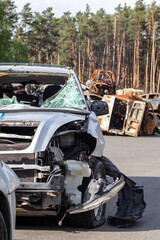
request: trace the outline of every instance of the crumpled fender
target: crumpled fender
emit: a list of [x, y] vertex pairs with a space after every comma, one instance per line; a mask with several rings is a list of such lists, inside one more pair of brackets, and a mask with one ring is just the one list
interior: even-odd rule
[[[109, 224], [113, 225], [117, 227], [128, 227], [135, 223], [138, 219], [142, 218], [142, 215], [146, 206], [144, 199], [143, 190], [143, 186], [136, 186], [136, 183], [122, 173], [120, 171], [110, 160], [105, 157], [97, 158], [97, 159], [102, 162], [105, 168], [106, 174], [114, 178], [114, 182], [108, 185], [105, 190], [100, 187], [99, 191], [94, 194], [89, 200], [85, 202], [75, 206], [71, 206], [66, 212], [70, 214], [75, 214], [80, 213], [94, 209], [101, 205], [106, 203], [118, 193], [117, 212], [115, 216], [109, 216], [107, 220]], [[92, 184], [97, 184], [93, 182]]]
[[20, 183], [20, 182], [17, 176], [14, 172], [14, 171], [9, 168], [5, 163], [0, 160], [0, 190], [6, 194], [9, 194], [13, 192], [13, 191], [19, 187]]

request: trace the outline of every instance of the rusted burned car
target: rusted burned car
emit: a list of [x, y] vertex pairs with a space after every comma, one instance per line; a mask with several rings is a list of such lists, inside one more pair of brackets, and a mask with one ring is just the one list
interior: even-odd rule
[[102, 131], [119, 135], [127, 135], [131, 136], [146, 135], [151, 135], [157, 132], [158, 132], [158, 119], [156, 115], [153, 111], [152, 105], [148, 102], [144, 101], [140, 98], [132, 95], [121, 95], [109, 96], [105, 95], [102, 99], [102, 100], [107, 102], [108, 104], [109, 109], [109, 113], [103, 116], [99, 116], [99, 121]]
[[160, 93], [150, 93], [146, 94], [141, 94], [140, 97], [146, 100], [147, 100], [153, 99], [160, 98]]
[[150, 94], [146, 94], [140, 95], [141, 98], [146, 100], [151, 103], [154, 111], [158, 113], [160, 113], [160, 93], [148, 93]]
[[[105, 221], [105, 203], [119, 192], [118, 205], [118, 209], [116, 217], [109, 219], [110, 223], [115, 224], [127, 224], [141, 217], [145, 206], [143, 199], [143, 191], [142, 187], [137, 187], [135, 183], [122, 174], [110, 160], [103, 156], [104, 140], [96, 115], [106, 114], [109, 110], [106, 102], [99, 101], [88, 102], [86, 101], [80, 84], [75, 74], [70, 68], [47, 65], [17, 64], [0, 64], [0, 90], [1, 95], [0, 102], [0, 158], [12, 168], [20, 179], [20, 187], [16, 190], [17, 206], [17, 213], [22, 214], [35, 213], [40, 212], [46, 215], [55, 215], [61, 219], [65, 217], [72, 226], [83, 227], [96, 227], [102, 225]], [[109, 180], [107, 176], [111, 176], [113, 181]]]
[[139, 96], [143, 94], [144, 94], [144, 90], [131, 88], [122, 88], [124, 89], [120, 89], [116, 90], [116, 95], [132, 95]]
[[93, 69], [91, 76], [91, 80], [88, 80], [86, 83], [86, 84], [89, 88], [89, 92], [93, 94], [96, 94], [102, 96], [105, 94], [110, 94], [108, 95], [115, 94], [115, 85], [114, 76], [113, 72], [109, 71], [107, 71], [100, 69]]

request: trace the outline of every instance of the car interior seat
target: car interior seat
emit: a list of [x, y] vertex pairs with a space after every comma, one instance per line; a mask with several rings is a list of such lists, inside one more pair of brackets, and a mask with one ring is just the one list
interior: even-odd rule
[[51, 86], [47, 86], [44, 91], [43, 96], [43, 101], [44, 101], [52, 96], [58, 92], [61, 88], [61, 86], [57, 85], [49, 85]]

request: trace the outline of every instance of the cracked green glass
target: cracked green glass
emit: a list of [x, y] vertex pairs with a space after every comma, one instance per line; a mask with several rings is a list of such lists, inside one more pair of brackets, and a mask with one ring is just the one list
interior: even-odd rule
[[86, 105], [83, 97], [80, 91], [75, 79], [74, 80], [73, 75], [67, 82], [67, 83], [60, 91], [57, 95], [52, 97], [48, 99], [43, 103], [42, 107], [47, 108], [75, 108], [86, 109]]
[[11, 97], [13, 98], [0, 98], [0, 106], [4, 106], [12, 104], [18, 104], [18, 102], [16, 96]]

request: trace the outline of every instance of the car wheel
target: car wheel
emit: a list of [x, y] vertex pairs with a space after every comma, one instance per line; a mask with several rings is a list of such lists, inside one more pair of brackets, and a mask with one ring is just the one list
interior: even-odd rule
[[[104, 224], [105, 220], [105, 214], [106, 204], [102, 204], [104, 205], [101, 205], [97, 208], [96, 209], [85, 212], [84, 213], [76, 214], [69, 215], [69, 224], [74, 227], [93, 228], [98, 227]], [[94, 177], [96, 180], [101, 179], [106, 179], [104, 165], [99, 161], [97, 160], [94, 164], [92, 169]]]
[[0, 240], [8, 240], [8, 236], [6, 224], [3, 216], [1, 212], [0, 213]]
[[158, 129], [156, 128], [155, 127], [152, 133], [152, 135], [157, 135], [158, 133]]

